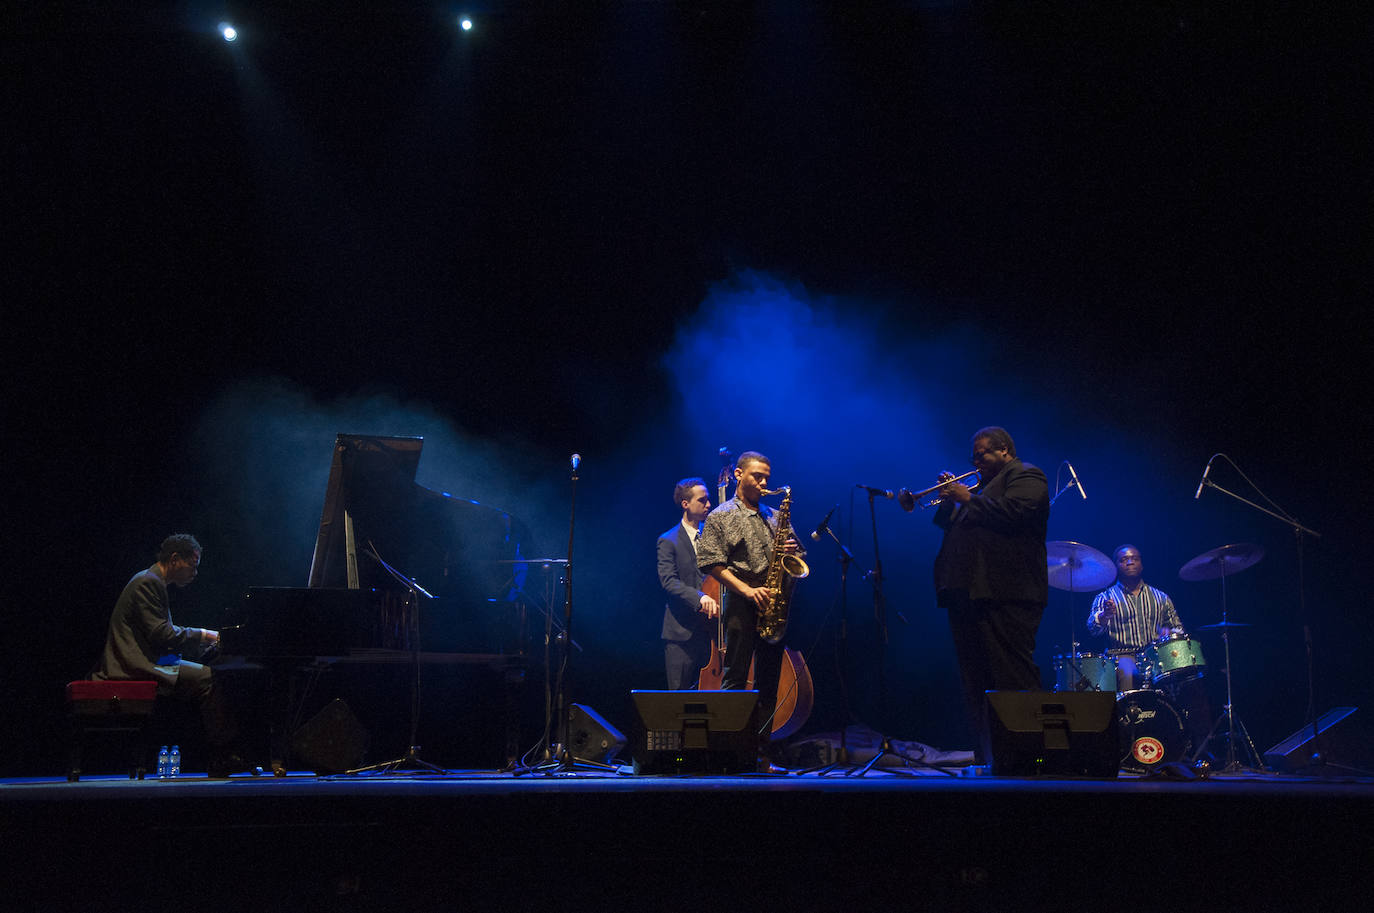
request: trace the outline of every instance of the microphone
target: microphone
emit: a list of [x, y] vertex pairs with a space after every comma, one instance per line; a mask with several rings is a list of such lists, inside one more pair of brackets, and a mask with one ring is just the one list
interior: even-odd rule
[[881, 497], [889, 499], [895, 498], [895, 493], [891, 490], [876, 488], [860, 484], [856, 484], [855, 488], [864, 489], [871, 497]]
[[1081, 484], [1081, 482], [1077, 476], [1073, 466], [1070, 462], [1066, 460], [1065, 463], [1069, 471], [1074, 484], [1080, 492], [1082, 499], [1086, 500], [1086, 495]]
[[575, 471], [579, 468], [582, 458], [579, 453], [573, 453], [570, 458], [571, 468]]
[[1208, 477], [1212, 460], [1210, 458], [1205, 468], [1198, 487], [1195, 493], [1195, 500], [1199, 499]]
[[838, 503], [831, 509], [815, 530], [811, 534], [812, 540], [819, 540], [821, 536], [828, 528], [828, 524], [831, 518], [838, 507]]

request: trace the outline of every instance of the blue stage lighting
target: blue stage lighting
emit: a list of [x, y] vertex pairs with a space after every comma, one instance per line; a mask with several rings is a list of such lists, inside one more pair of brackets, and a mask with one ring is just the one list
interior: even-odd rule
[[467, 17], [462, 17], [459, 21], [460, 27], [465, 31], [470, 31], [473, 27], [473, 21]]
[[237, 30], [230, 24], [226, 22], [221, 22], [218, 27], [220, 33], [226, 42], [232, 42], [236, 40], [238, 36]]

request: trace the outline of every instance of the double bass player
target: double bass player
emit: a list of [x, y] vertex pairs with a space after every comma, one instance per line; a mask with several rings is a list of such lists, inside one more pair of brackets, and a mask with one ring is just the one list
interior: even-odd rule
[[702, 589], [703, 577], [697, 562], [697, 544], [702, 524], [712, 507], [706, 484], [701, 478], [691, 477], [680, 480], [675, 486], [673, 496], [682, 511], [680, 522], [659, 536], [656, 544], [658, 578], [667, 598], [661, 629], [664, 651], [667, 688], [671, 690], [687, 690], [696, 688], [701, 667], [708, 662], [714, 627], [712, 622], [719, 614], [719, 603]]

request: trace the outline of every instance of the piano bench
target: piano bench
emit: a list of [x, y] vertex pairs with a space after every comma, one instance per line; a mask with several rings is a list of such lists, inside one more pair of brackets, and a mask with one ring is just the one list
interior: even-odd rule
[[145, 743], [146, 730], [152, 718], [156, 701], [157, 683], [153, 681], [80, 680], [69, 682], [66, 687], [66, 698], [68, 729], [68, 750], [67, 778], [70, 783], [79, 780], [84, 751], [92, 736], [105, 737], [115, 733], [131, 744], [129, 779], [143, 779], [146, 772], [147, 747]]

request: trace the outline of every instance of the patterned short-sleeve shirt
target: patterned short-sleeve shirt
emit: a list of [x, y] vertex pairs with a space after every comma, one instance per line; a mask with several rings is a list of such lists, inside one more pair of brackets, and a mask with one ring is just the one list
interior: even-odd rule
[[760, 586], [765, 582], [775, 533], [775, 511], [761, 503], [758, 510], [752, 509], [735, 496], [709, 513], [697, 544], [698, 564], [704, 575], [709, 567], [724, 564], [748, 586]]

